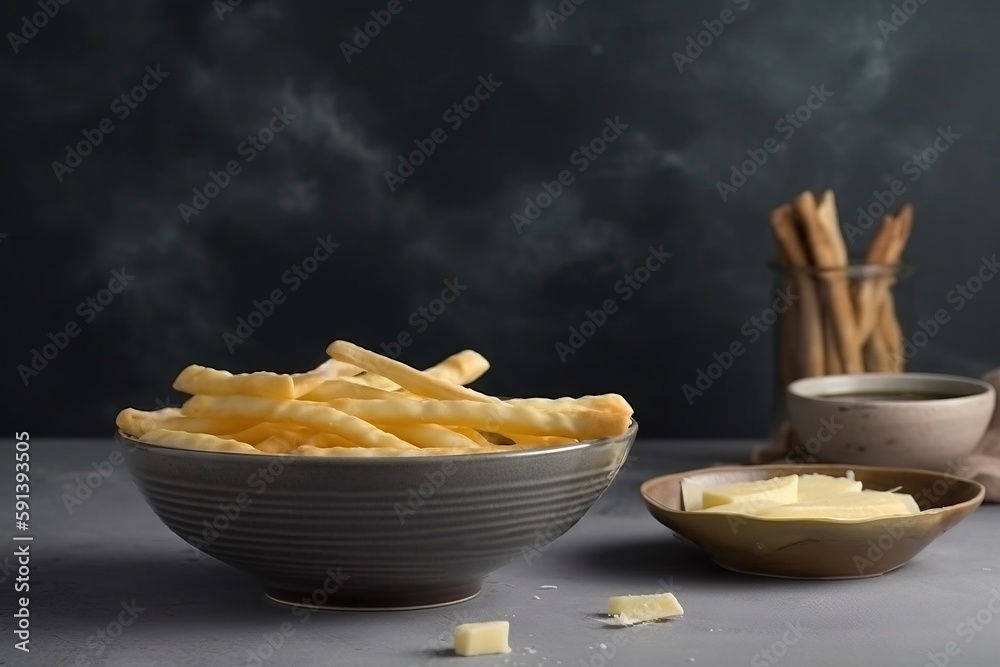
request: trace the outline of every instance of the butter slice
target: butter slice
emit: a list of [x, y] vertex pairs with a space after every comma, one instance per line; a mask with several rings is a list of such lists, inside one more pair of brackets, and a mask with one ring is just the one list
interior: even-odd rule
[[698, 482], [690, 478], [683, 478], [681, 481], [681, 487], [683, 506], [684, 511], [696, 511], [703, 508], [703, 496], [704, 486]]
[[912, 497], [905, 494], [865, 490], [858, 493], [844, 493], [820, 499], [771, 507], [758, 512], [759, 517], [768, 518], [831, 519], [864, 520], [885, 516], [919, 514], [919, 509]]
[[733, 514], [754, 515], [763, 510], [780, 505], [785, 504], [766, 499], [757, 499], [755, 500], [741, 500], [733, 503], [729, 503], [722, 505], [716, 505], [708, 508], [704, 508], [696, 511], [703, 513], [714, 513]]
[[777, 503], [795, 503], [798, 499], [798, 475], [791, 475], [750, 482], [736, 483], [706, 488], [703, 493], [703, 507], [707, 508], [715, 506], [739, 502], [755, 503], [762, 501], [771, 501]]
[[662, 593], [658, 594], [625, 596], [614, 596], [608, 598], [608, 615], [616, 618], [621, 625], [631, 625], [648, 621], [661, 620], [672, 617], [684, 615], [683, 609], [672, 593]]
[[455, 627], [454, 634], [455, 650], [457, 655], [466, 656], [473, 656], [491, 654], [509, 653], [511, 650], [508, 644], [509, 621], [490, 621], [462, 624]]
[[797, 502], [803, 502], [822, 499], [831, 496], [849, 492], [859, 492], [863, 490], [862, 482], [844, 477], [835, 477], [819, 474], [799, 474]]

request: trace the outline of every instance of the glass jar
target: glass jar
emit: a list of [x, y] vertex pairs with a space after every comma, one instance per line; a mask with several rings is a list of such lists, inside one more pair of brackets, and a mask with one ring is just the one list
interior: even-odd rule
[[802, 269], [773, 264], [777, 292], [787, 306], [778, 316], [774, 364], [776, 413], [781, 421], [784, 411], [784, 391], [788, 384], [799, 378], [847, 373], [880, 372], [902, 372], [905, 366], [904, 337], [897, 310], [897, 284], [911, 272], [907, 265], [853, 264], [844, 267], [826, 269], [811, 267]]

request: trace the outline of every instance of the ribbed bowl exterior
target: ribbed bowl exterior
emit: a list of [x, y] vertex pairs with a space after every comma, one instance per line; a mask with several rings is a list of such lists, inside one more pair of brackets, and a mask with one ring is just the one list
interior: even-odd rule
[[405, 607], [448, 603], [475, 595], [485, 575], [521, 555], [529, 564], [580, 519], [612, 481], [625, 460], [638, 428], [634, 421], [624, 436], [563, 447], [496, 454], [421, 457], [338, 458], [240, 454], [179, 450], [142, 443], [119, 433], [118, 439], [136, 484], [153, 510], [169, 529], [202, 552], [259, 577], [270, 595], [282, 601], [315, 606], [366, 607]]

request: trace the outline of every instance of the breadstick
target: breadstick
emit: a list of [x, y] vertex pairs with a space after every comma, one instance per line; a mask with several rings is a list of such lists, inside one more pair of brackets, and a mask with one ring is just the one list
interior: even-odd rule
[[464, 350], [447, 358], [434, 366], [427, 368], [424, 372], [438, 379], [460, 385], [467, 385], [479, 378], [491, 367], [488, 360], [479, 353], [473, 350]]
[[894, 298], [891, 292], [887, 292], [882, 304], [882, 311], [879, 318], [879, 326], [880, 334], [885, 342], [891, 361], [893, 372], [903, 372], [905, 365], [905, 360], [902, 343], [903, 335], [895, 311]]
[[[902, 344], [902, 334], [895, 311], [891, 288], [895, 281], [895, 275], [886, 275], [864, 281], [864, 291], [859, 291], [858, 310], [865, 308], [864, 315], [859, 325], [862, 335], [882, 338], [881, 342], [876, 344], [876, 349], [884, 350], [891, 360], [889, 369], [898, 371], [903, 369]], [[913, 209], [908, 203], [894, 216], [886, 216], [866, 258], [872, 264], [886, 265], [886, 271], [894, 271], [900, 261], [903, 250], [911, 233], [913, 221]], [[885, 318], [891, 318], [886, 322], [878, 322]]]
[[[360, 418], [321, 404], [297, 401], [285, 401], [256, 397], [232, 396], [217, 397], [213, 396], [194, 396], [181, 407], [186, 415], [197, 417], [239, 417], [260, 421], [285, 422], [308, 427], [318, 431], [334, 433], [362, 446], [390, 448], [411, 448], [415, 446], [385, 432]], [[420, 402], [397, 398], [397, 402], [419, 405]], [[384, 401], [359, 401], [363, 403]]]
[[620, 394], [605, 394], [596, 396], [590, 395], [577, 398], [567, 397], [554, 399], [538, 398], [516, 399], [518, 398], [507, 399], [505, 403], [516, 406], [540, 409], [569, 409], [602, 410], [624, 413], [630, 416], [634, 413], [631, 406]]
[[866, 344], [864, 350], [865, 356], [866, 370], [870, 372], [895, 372], [896, 366], [885, 337], [880, 332], [876, 331], [869, 339]]
[[[799, 334], [798, 330], [800, 325], [801, 314], [796, 299], [788, 307], [785, 312], [779, 314], [779, 333], [778, 356], [782, 384], [786, 386], [802, 376], [797, 362]], [[786, 283], [786, 290], [790, 295], [794, 293], [793, 281], [789, 279]]]
[[823, 194], [817, 206], [817, 217], [826, 232], [827, 236], [830, 240], [838, 266], [848, 266], [848, 255], [842, 232], [840, 228], [834, 192], [828, 189]]
[[[861, 350], [857, 338], [854, 305], [851, 299], [848, 283], [844, 275], [822, 276], [828, 287], [829, 309], [833, 317], [833, 327], [837, 344], [845, 372], [850, 373], [862, 372]], [[794, 205], [802, 223], [817, 266], [822, 269], [842, 269], [834, 242], [819, 219], [813, 194], [807, 191], [796, 197]]]
[[625, 433], [630, 423], [630, 416], [624, 413], [574, 409], [556, 409], [544, 410], [501, 403], [485, 403], [477, 401], [449, 400], [432, 401], [339, 399], [330, 403], [334, 407], [343, 410], [368, 422], [387, 425], [396, 424], [431, 423], [472, 428], [488, 432], [562, 436], [581, 440], [603, 438]]
[[[871, 337], [876, 325], [876, 320], [881, 308], [881, 302], [885, 295], [881, 285], [886, 280], [881, 276], [861, 277], [855, 297], [859, 339], [864, 343]], [[865, 263], [874, 266], [885, 266], [892, 263], [889, 260], [893, 237], [897, 235], [897, 223], [894, 217], [890, 214], [884, 217], [881, 225], [868, 249], [865, 258]]]
[[139, 436], [154, 430], [163, 430], [189, 432], [200, 432], [212, 435], [219, 435], [241, 431], [253, 423], [245, 419], [223, 418], [194, 418], [186, 416], [177, 408], [168, 408], [152, 411], [144, 411], [126, 407], [116, 417], [116, 424], [121, 431], [132, 436]]
[[157, 429], [144, 434], [138, 439], [143, 442], [179, 449], [248, 453], [249, 454], [259, 454], [263, 453], [249, 444], [202, 433], [195, 433]]
[[411, 398], [416, 401], [421, 398], [398, 391], [389, 391], [362, 384], [345, 379], [327, 380], [308, 393], [300, 397], [302, 401], [327, 402], [335, 399], [344, 398], [372, 399], [381, 398]]
[[782, 253], [787, 257], [788, 265], [792, 271], [791, 280], [799, 297], [799, 312], [801, 316], [799, 328], [798, 374], [806, 378], [824, 374], [823, 328], [816, 290], [811, 277], [805, 274], [809, 268], [809, 258], [796, 231], [792, 206], [785, 204], [773, 210], [770, 216], [770, 223]]
[[455, 449], [473, 449], [478, 448], [478, 444], [469, 438], [442, 425], [425, 423], [423, 424], [378, 424], [381, 429], [421, 448], [433, 447]]
[[825, 374], [830, 375], [842, 374], [844, 370], [841, 360], [836, 341], [836, 334], [834, 330], [835, 325], [828, 311], [824, 320], [824, 347], [826, 366]]
[[367, 371], [381, 376], [417, 395], [444, 400], [467, 400], [491, 403], [500, 403], [499, 399], [480, 393], [466, 387], [439, 379], [400, 362], [367, 350], [347, 341], [336, 341], [327, 348], [328, 354], [335, 359], [353, 364]]

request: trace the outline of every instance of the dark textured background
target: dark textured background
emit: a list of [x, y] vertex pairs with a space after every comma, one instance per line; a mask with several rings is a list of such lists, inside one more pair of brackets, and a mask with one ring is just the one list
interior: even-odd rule
[[[8, 34], [0, 48], [0, 92], [4, 121], [0, 269], [4, 277], [2, 428], [53, 434], [108, 434], [118, 408], [180, 401], [167, 387], [178, 370], [190, 361], [241, 371], [262, 368], [302, 370], [321, 361], [326, 343], [341, 337], [375, 348], [412, 327], [407, 318], [455, 277], [469, 288], [403, 352], [404, 361], [424, 366], [457, 349], [474, 346], [495, 363], [478, 387], [506, 395], [555, 395], [618, 391], [632, 400], [646, 435], [762, 435], [770, 422], [770, 339], [762, 338], [690, 407], [680, 388], [741, 334], [744, 322], [767, 307], [773, 285], [765, 264], [774, 255], [765, 212], [804, 188], [836, 188], [844, 221], [903, 171], [905, 162], [949, 125], [962, 137], [904, 194], [917, 208], [917, 226], [907, 256], [919, 268], [905, 289], [904, 327], [944, 307], [954, 316], [912, 361], [913, 368], [977, 374], [998, 361], [1000, 285], [989, 284], [959, 312], [946, 295], [997, 248], [998, 169], [997, 4], [986, 0], [928, 1], [885, 39], [877, 23], [894, 11], [889, 2], [585, 2], [553, 30], [545, 16], [557, 0], [474, 3], [402, 0], [403, 11], [348, 64], [338, 44], [385, 2], [244, 2], [221, 16], [210, 2], [72, 2], [15, 53]], [[715, 183], [776, 132], [775, 122], [822, 84], [834, 94], [741, 189], [722, 200]], [[509, 216], [563, 169], [572, 169], [576, 180], [537, 220], [517, 234]], [[580, 351], [561, 362], [554, 345], [606, 298], [617, 298], [619, 309]], [[240, 159], [244, 171], [187, 225], [177, 208], [229, 160]], [[382, 174], [439, 126], [449, 137], [411, 177], [390, 192]], [[229, 351], [222, 336], [276, 287], [288, 297], [246, 342]], [[630, 127], [583, 173], [576, 173], [569, 156], [616, 115]], [[51, 165], [106, 116], [116, 129], [60, 183]], [[82, 330], [26, 387], [16, 369], [71, 320]], [[284, 106], [297, 117], [252, 163], [244, 163], [237, 146]], [[660, 244], [674, 256], [626, 303], [613, 285]], [[727, 7], [737, 18], [681, 73], [671, 56]], [[454, 132], [442, 120], [442, 113], [490, 74], [503, 84]], [[320, 234], [342, 246], [294, 293], [280, 277], [313, 249]], [[136, 279], [88, 324], [76, 308], [124, 266]], [[122, 121], [111, 110], [112, 101], [141, 81], [148, 64], [171, 74]], [[2, 31], [21, 31], [21, 18], [39, 10], [33, 2], [3, 2]]]

